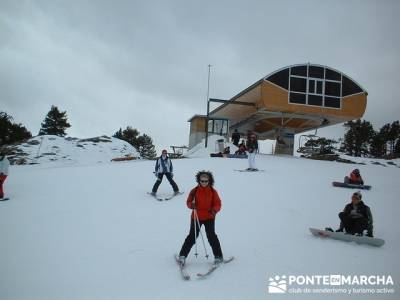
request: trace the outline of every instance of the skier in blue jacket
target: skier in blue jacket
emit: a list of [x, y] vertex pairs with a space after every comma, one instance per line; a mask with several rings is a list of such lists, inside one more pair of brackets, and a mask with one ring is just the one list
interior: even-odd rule
[[151, 195], [155, 195], [157, 192], [158, 188], [160, 185], [162, 181], [164, 175], [166, 176], [173, 189], [175, 194], [179, 194], [179, 189], [176, 183], [173, 179], [173, 167], [171, 159], [169, 158], [167, 154], [167, 150], [163, 149], [165, 150], [162, 150], [162, 155], [157, 159], [155, 167], [155, 171], [154, 173], [157, 179], [152, 189]]

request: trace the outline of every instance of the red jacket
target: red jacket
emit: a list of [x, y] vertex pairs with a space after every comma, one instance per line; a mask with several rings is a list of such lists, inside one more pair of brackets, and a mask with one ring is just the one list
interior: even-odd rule
[[358, 175], [358, 176], [353, 172], [351, 172], [350, 175], [350, 181], [352, 182], [359, 183], [363, 184], [363, 180], [361, 176], [362, 175]]
[[[207, 220], [214, 219], [216, 214], [220, 211], [221, 207], [221, 201], [217, 192], [215, 189], [209, 186], [203, 187], [199, 185], [196, 188], [192, 189], [188, 196], [187, 200], [187, 204], [188, 208], [193, 209], [192, 203], [195, 199], [195, 204], [199, 220], [203, 221]], [[192, 218], [194, 218], [194, 211], [192, 214]]]

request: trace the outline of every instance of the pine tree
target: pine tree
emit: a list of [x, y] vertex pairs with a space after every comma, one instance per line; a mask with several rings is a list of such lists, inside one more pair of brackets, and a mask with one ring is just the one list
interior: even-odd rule
[[139, 153], [141, 157], [149, 159], [155, 158], [156, 156], [155, 146], [153, 144], [152, 138], [146, 134], [140, 135], [139, 130], [135, 129], [129, 126], [124, 130], [120, 128], [112, 137], [118, 138], [127, 142], [133, 146]]
[[385, 156], [386, 148], [386, 143], [384, 139], [384, 138], [380, 132], [375, 132], [375, 133], [371, 140], [370, 149], [370, 153], [373, 157], [377, 158], [381, 158]]
[[396, 143], [395, 145], [394, 152], [394, 157], [396, 158], [400, 158], [400, 138], [399, 138]]
[[152, 138], [149, 136], [145, 134], [144, 134], [138, 138], [139, 145], [138, 149], [139, 153], [142, 158], [151, 159], [155, 158], [156, 156], [156, 152], [155, 147], [153, 144]]
[[318, 153], [321, 154], [333, 154], [335, 149], [336, 148], [332, 145], [337, 143], [337, 141], [330, 139], [323, 138], [320, 138], [316, 139], [312, 139], [308, 140], [305, 144], [306, 147], [311, 147], [315, 149], [318, 149]]
[[44, 121], [41, 125], [41, 128], [39, 132], [39, 135], [53, 135], [62, 136], [62, 137], [66, 135], [65, 130], [72, 126], [67, 122], [67, 118], [66, 111], [62, 112], [61, 113], [57, 107], [53, 105], [47, 115]]
[[122, 128], [121, 128], [112, 136], [115, 138], [117, 138], [123, 140]]
[[32, 137], [31, 133], [21, 124], [17, 124], [12, 122], [13, 118], [5, 112], [0, 112], [0, 145], [9, 144], [22, 141], [31, 137]]
[[395, 151], [395, 146], [396, 142], [400, 137], [400, 125], [399, 121], [394, 121], [390, 126], [390, 128], [388, 132], [388, 139], [390, 155], [393, 156]]
[[138, 130], [133, 128], [130, 126], [129, 126], [124, 130], [122, 131], [121, 127], [113, 136], [114, 137], [125, 141], [132, 145], [134, 148], [138, 150], [139, 146], [138, 138], [139, 134], [140, 134]]
[[12, 117], [5, 112], [0, 112], [0, 145], [8, 144], [9, 143], [11, 138], [10, 135], [9, 129], [12, 123]]
[[387, 123], [380, 129], [379, 134], [381, 137], [384, 143], [383, 148], [383, 155], [381, 156], [386, 156], [388, 152], [387, 145], [389, 139], [390, 125], [391, 124]]
[[375, 132], [371, 123], [367, 121], [362, 121], [359, 119], [355, 121], [348, 121], [343, 125], [347, 128], [347, 132], [345, 133], [343, 145], [345, 152], [349, 155], [359, 157], [363, 155], [369, 155], [369, 145]]

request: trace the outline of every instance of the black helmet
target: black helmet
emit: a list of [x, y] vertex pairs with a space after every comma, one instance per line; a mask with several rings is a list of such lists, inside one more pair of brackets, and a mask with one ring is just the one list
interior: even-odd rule
[[353, 172], [357, 175], [361, 174], [360, 173], [359, 169], [354, 169]]

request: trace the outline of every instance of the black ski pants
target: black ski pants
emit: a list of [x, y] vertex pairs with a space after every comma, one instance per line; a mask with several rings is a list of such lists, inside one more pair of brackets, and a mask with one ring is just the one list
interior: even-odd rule
[[[223, 256], [220, 244], [218, 237], [215, 232], [215, 220], [211, 220], [199, 221], [200, 226], [204, 225], [208, 241], [213, 251], [214, 257], [218, 257], [222, 258]], [[191, 220], [190, 231], [183, 244], [179, 255], [187, 257], [199, 234], [200, 230], [196, 223], [196, 237], [195, 234], [195, 221], [192, 217]]]
[[340, 228], [345, 229], [347, 233], [352, 234], [358, 233], [362, 234], [364, 230], [368, 230], [368, 234], [369, 234], [371, 230], [370, 229], [367, 218], [363, 217], [359, 218], [352, 218], [348, 215], [343, 212], [342, 212], [338, 214], [341, 221]]
[[154, 185], [152, 189], [152, 192], [156, 193], [162, 181], [164, 175], [166, 176], [174, 191], [174, 192], [178, 192], [179, 190], [179, 189], [176, 183], [173, 179], [171, 173], [167, 172], [169, 173], [159, 173], [158, 176], [157, 180]]

